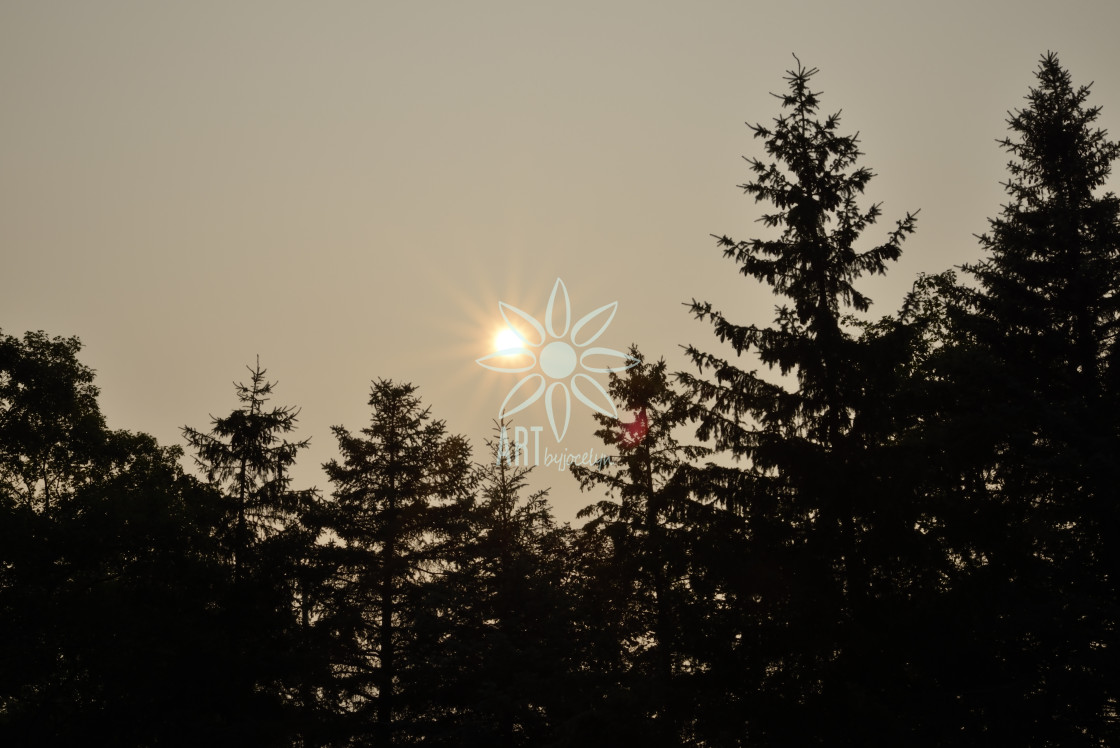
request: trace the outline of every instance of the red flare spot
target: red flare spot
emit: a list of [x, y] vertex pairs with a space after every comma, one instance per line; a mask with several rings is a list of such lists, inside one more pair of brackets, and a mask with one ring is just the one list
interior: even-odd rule
[[627, 448], [631, 448], [635, 447], [642, 442], [648, 433], [649, 429], [649, 420], [646, 410], [643, 406], [638, 412], [634, 421], [621, 424], [621, 431], [619, 437], [619, 442], [622, 447]]

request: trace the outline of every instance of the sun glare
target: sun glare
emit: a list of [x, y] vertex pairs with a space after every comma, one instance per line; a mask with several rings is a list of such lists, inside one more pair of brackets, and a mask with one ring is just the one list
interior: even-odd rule
[[500, 330], [494, 337], [494, 350], [499, 351], [517, 348], [524, 348], [525, 344], [518, 335], [509, 328], [505, 327]]

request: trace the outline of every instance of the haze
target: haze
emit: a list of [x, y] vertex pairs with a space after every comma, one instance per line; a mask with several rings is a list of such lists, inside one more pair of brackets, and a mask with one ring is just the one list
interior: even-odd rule
[[[1007, 110], [1021, 106], [1041, 54], [1055, 50], [1078, 84], [1094, 81], [1092, 99], [1114, 139], [1120, 130], [1120, 6], [1110, 2], [1036, 3], [514, 3], [2, 3], [0, 9], [0, 325], [8, 335], [36, 329], [83, 339], [82, 361], [96, 369], [109, 426], [151, 432], [163, 443], [181, 443], [180, 426], [203, 427], [237, 405], [231, 385], [258, 356], [278, 385], [276, 403], [302, 407], [300, 436], [313, 438], [295, 481], [330, 489], [317, 465], [337, 454], [330, 425], [364, 426], [371, 378], [413, 381], [436, 416], [480, 446], [513, 379], [477, 367], [501, 324], [499, 300], [541, 315], [557, 277], [570, 289], [574, 318], [613, 300], [620, 309], [600, 343], [684, 365], [679, 344], [716, 346], [708, 327], [691, 321], [681, 303], [694, 297], [714, 301], [741, 322], [770, 322], [774, 297], [737, 274], [708, 235], [760, 236], [759, 208], [735, 187], [749, 178], [742, 155], [763, 155], [744, 122], [770, 122], [792, 53], [821, 70], [822, 111], [843, 110], [843, 132], [860, 131], [867, 163], [877, 174], [867, 199], [885, 204], [878, 239], [905, 211], [921, 209], [917, 231], [889, 276], [865, 284], [879, 314], [891, 313], [919, 271], [938, 271], [980, 256], [975, 239], [1002, 204]], [[587, 502], [569, 476], [541, 469], [559, 518], [568, 519]], [[586, 409], [577, 409], [564, 449], [597, 449]]]

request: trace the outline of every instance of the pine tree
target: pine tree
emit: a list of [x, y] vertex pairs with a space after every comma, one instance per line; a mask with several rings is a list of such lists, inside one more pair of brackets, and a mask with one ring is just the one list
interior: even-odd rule
[[301, 605], [299, 586], [316, 534], [306, 518], [314, 511], [315, 490], [291, 491], [289, 473], [300, 450], [306, 448], [310, 440], [290, 441], [284, 437], [296, 429], [298, 409], [284, 406], [266, 407], [276, 383], [268, 381], [259, 363], [249, 369], [250, 384], [234, 383], [241, 407], [222, 418], [213, 417], [209, 433], [184, 426], [183, 434], [211, 486], [223, 495], [226, 512], [216, 529], [225, 549], [230, 577], [229, 599], [223, 602], [229, 636], [232, 697], [226, 718], [232, 724], [227, 736], [232, 741], [284, 736], [298, 731], [290, 691], [297, 688], [307, 664], [299, 647], [297, 605]]
[[446, 569], [431, 581], [425, 614], [431, 626], [443, 631], [439, 657], [429, 690], [440, 695], [444, 712], [439, 738], [431, 742], [444, 745], [527, 746], [546, 744], [567, 699], [567, 676], [570, 642], [570, 603], [566, 586], [567, 528], [556, 526], [545, 490], [529, 491], [528, 482], [534, 467], [523, 465], [505, 437], [510, 424], [502, 420], [495, 425], [495, 438], [485, 442], [490, 459], [476, 466], [474, 493], [456, 519], [456, 529], [447, 539]]
[[[417, 684], [424, 683], [440, 644], [430, 636], [433, 628], [420, 626], [432, 576], [446, 570], [446, 540], [470, 488], [469, 448], [463, 438], [446, 435], [443, 421], [432, 421], [412, 385], [382, 380], [373, 383], [369, 403], [372, 410], [370, 424], [356, 435], [340, 425], [333, 428], [342, 458], [323, 465], [335, 488], [322, 522], [332, 545], [324, 552], [336, 569], [319, 613], [334, 638], [337, 704], [353, 723], [348, 732], [382, 746], [410, 742], [430, 731], [439, 709]], [[362, 734], [372, 724], [372, 735]]]
[[[740, 465], [710, 470], [711, 484], [722, 486], [721, 504], [740, 519], [743, 550], [735, 570], [728, 569], [729, 601], [742, 614], [739, 640], [753, 650], [740, 661], [755, 663], [737, 687], [750, 728], [770, 741], [807, 743], [827, 735], [832, 744], [871, 744], [870, 723], [884, 715], [884, 685], [865, 675], [865, 664], [876, 655], [869, 627], [878, 596], [870, 591], [877, 572], [864, 560], [879, 505], [871, 440], [860, 423], [871, 404], [863, 376], [876, 365], [851, 312], [866, 312], [872, 302], [853, 285], [862, 275], [882, 273], [900, 255], [902, 241], [914, 230], [915, 216], [907, 214], [879, 245], [860, 251], [856, 243], [881, 214], [877, 203], [863, 210], [857, 201], [874, 174], [859, 164], [858, 137], [839, 134], [839, 114], [819, 118], [819, 94], [809, 87], [816, 70], [799, 65], [785, 77], [790, 90], [779, 97], [786, 111], [771, 126], [750, 126], [774, 161], [747, 159], [755, 178], [741, 189], [775, 208], [760, 220], [781, 234], [776, 238], [739, 241], [719, 236], [724, 255], [737, 263], [742, 274], [762, 282], [783, 298], [772, 327], [736, 324], [709, 304], [692, 300], [692, 314], [711, 323], [721, 343], [728, 343], [737, 356], [750, 352], [781, 377], [767, 378], [691, 345], [687, 350], [699, 373], [681, 375], [699, 406], [697, 435]], [[878, 727], [878, 740], [892, 740], [890, 723]]]
[[980, 363], [960, 391], [979, 404], [987, 447], [979, 454], [989, 478], [974, 497], [978, 515], [999, 530], [981, 539], [973, 550], [987, 560], [968, 579], [992, 612], [975, 627], [984, 633], [973, 638], [986, 649], [973, 657], [971, 705], [976, 723], [1001, 726], [1002, 739], [1025, 745], [1095, 745], [1107, 735], [1116, 738], [1117, 671], [1118, 555], [1117, 469], [1120, 362], [1117, 333], [1120, 308], [1120, 198], [1103, 190], [1120, 149], [1095, 123], [1101, 109], [1087, 105], [1089, 86], [1076, 87], [1053, 53], [1043, 56], [1025, 109], [1009, 114], [1011, 136], [999, 142], [1012, 157], [1005, 187], [1009, 201], [980, 240], [986, 259], [965, 269], [979, 283], [962, 323], [975, 342], [973, 360]]
[[590, 583], [599, 589], [591, 593], [605, 602], [608, 610], [591, 622], [607, 646], [618, 650], [622, 694], [633, 706], [635, 724], [627, 728], [634, 739], [648, 745], [679, 745], [693, 734], [692, 707], [708, 700], [696, 676], [711, 666], [705, 632], [711, 628], [710, 609], [717, 605], [709, 571], [702, 562], [715, 535], [708, 523], [710, 509], [696, 501], [689, 488], [688, 467], [708, 453], [703, 447], [679, 444], [673, 432], [689, 421], [690, 403], [671, 387], [665, 361], [646, 363], [635, 346], [627, 354], [637, 365], [610, 378], [609, 397], [631, 415], [625, 423], [599, 413], [597, 435], [614, 454], [600, 465], [572, 467], [584, 490], [602, 490], [606, 497], [580, 511], [580, 518], [592, 518], [582, 529], [585, 547], [602, 546], [607, 554], [590, 556]]
[[243, 406], [222, 418], [212, 418], [210, 433], [204, 433], [190, 427], [183, 427], [183, 436], [196, 454], [196, 462], [204, 471], [210, 483], [221, 487], [231, 503], [230, 551], [235, 577], [239, 576], [252, 547], [284, 529], [291, 523], [300, 502], [307, 494], [288, 491], [290, 480], [288, 473], [299, 451], [309, 446], [310, 439], [291, 442], [282, 437], [295, 430], [299, 410], [292, 407], [277, 407], [265, 410], [275, 383], [266, 381], [267, 371], [259, 367], [259, 358], [255, 368], [250, 368], [250, 384], [235, 383], [237, 397]]

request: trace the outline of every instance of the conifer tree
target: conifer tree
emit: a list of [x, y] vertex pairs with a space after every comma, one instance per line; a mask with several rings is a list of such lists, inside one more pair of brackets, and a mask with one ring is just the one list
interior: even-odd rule
[[595, 433], [614, 454], [596, 466], [574, 466], [572, 470], [584, 490], [602, 490], [605, 498], [583, 509], [578, 516], [591, 519], [581, 530], [585, 546], [603, 546], [606, 555], [589, 557], [590, 597], [606, 603], [607, 611], [591, 623], [603, 645], [619, 651], [619, 688], [633, 711], [632, 738], [646, 745], [680, 745], [694, 730], [691, 707], [710, 696], [702, 692], [694, 675], [711, 666], [705, 632], [710, 629], [716, 601], [709, 571], [703, 564], [707, 548], [715, 538], [708, 508], [697, 502], [688, 487], [687, 467], [708, 453], [703, 447], [679, 444], [673, 432], [688, 421], [691, 405], [670, 385], [665, 361], [643, 362], [639, 350], [632, 346], [628, 354], [635, 365], [622, 374], [610, 374], [610, 399], [630, 414], [623, 423], [602, 413], [595, 415], [600, 427]]
[[978, 282], [961, 323], [973, 339], [973, 375], [960, 381], [962, 397], [977, 402], [986, 446], [978, 455], [989, 478], [973, 497], [979, 524], [999, 529], [975, 539], [973, 553], [986, 559], [967, 580], [977, 596], [985, 596], [990, 614], [974, 626], [976, 647], [966, 688], [975, 723], [1001, 726], [1000, 739], [1024, 745], [1090, 745], [1116, 730], [1117, 677], [1118, 553], [1117, 469], [1120, 362], [1117, 332], [1120, 312], [1120, 199], [1104, 189], [1120, 147], [1095, 125], [1101, 109], [1088, 106], [1089, 86], [1076, 87], [1054, 53], [1042, 57], [1026, 108], [1009, 114], [1010, 136], [999, 142], [1010, 155], [1007, 204], [980, 240], [987, 256], [965, 270]]
[[495, 425], [495, 438], [486, 441], [488, 460], [476, 466], [474, 491], [455, 520], [455, 531], [448, 536], [445, 572], [432, 578], [425, 613], [430, 625], [443, 631], [438, 663], [429, 690], [440, 695], [445, 711], [437, 745], [531, 746], [545, 744], [564, 708], [570, 641], [570, 608], [565, 585], [567, 528], [555, 525], [545, 489], [530, 492], [528, 482], [532, 470], [503, 437], [511, 426], [504, 420]]
[[284, 529], [290, 524], [300, 501], [306, 498], [306, 493], [289, 492], [289, 472], [299, 451], [307, 447], [310, 439], [292, 442], [283, 437], [296, 429], [298, 409], [291, 407], [265, 408], [276, 383], [266, 381], [267, 371], [261, 368], [258, 360], [256, 366], [250, 369], [250, 384], [235, 383], [237, 398], [243, 405], [223, 418], [212, 418], [211, 429], [207, 434], [187, 426], [183, 428], [184, 437], [196, 454], [195, 461], [204, 471], [210, 483], [220, 487], [231, 502], [230, 551], [235, 577], [239, 576], [252, 547]]
[[216, 530], [224, 546], [230, 574], [229, 598], [224, 603], [230, 649], [231, 687], [236, 694], [228, 705], [229, 739], [246, 741], [252, 736], [281, 736], [293, 732], [296, 717], [290, 713], [295, 701], [288, 695], [301, 679], [300, 669], [307, 665], [297, 643], [299, 581], [316, 536], [306, 521], [317, 497], [313, 490], [291, 491], [289, 472], [300, 450], [306, 448], [310, 440], [290, 441], [285, 437], [296, 429], [298, 409], [286, 406], [266, 407], [276, 383], [268, 381], [258, 362], [250, 371], [250, 384], [234, 383], [241, 406], [223, 418], [212, 417], [209, 433], [184, 426], [183, 433], [208, 481], [224, 498], [225, 514]]
[[740, 518], [744, 552], [737, 571], [728, 570], [729, 600], [743, 615], [739, 641], [749, 643], [754, 668], [738, 685], [738, 694], [752, 730], [770, 741], [804, 743], [819, 739], [826, 723], [833, 744], [864, 744], [872, 713], [883, 712], [884, 685], [865, 675], [864, 665], [875, 656], [867, 622], [874, 619], [873, 570], [865, 558], [878, 507], [870, 442], [859, 421], [870, 405], [862, 374], [874, 368], [871, 351], [861, 340], [852, 312], [866, 312], [871, 302], [854, 284], [862, 275], [883, 273], [900, 255], [902, 241], [914, 230], [915, 216], [906, 214], [880, 244], [860, 250], [860, 237], [881, 216], [878, 204], [862, 209], [858, 200], [874, 174], [859, 163], [858, 137], [839, 133], [840, 115], [819, 116], [819, 94], [809, 87], [817, 70], [798, 65], [786, 75], [789, 91], [779, 97], [786, 111], [769, 126], [750, 126], [772, 160], [747, 159], [755, 178], [741, 189], [773, 208], [760, 221], [780, 234], [775, 238], [738, 241], [722, 235], [718, 244], [744, 275], [762, 282], [782, 298], [772, 327], [736, 323], [706, 302], [693, 301], [689, 308], [698, 319], [711, 322], [717, 337], [739, 356], [752, 353], [778, 376], [764, 377], [720, 356], [691, 346], [686, 349], [699, 373], [681, 375], [698, 405], [698, 436], [739, 463], [734, 469], [711, 468], [712, 484], [720, 486], [722, 506]]
[[419, 685], [425, 683], [440, 643], [429, 635], [433, 629], [420, 626], [432, 576], [446, 570], [446, 539], [470, 487], [469, 449], [463, 438], [445, 434], [444, 422], [432, 420], [412, 385], [380, 380], [373, 383], [369, 403], [372, 410], [370, 424], [355, 435], [341, 425], [333, 428], [342, 458], [323, 465], [335, 488], [322, 522], [332, 545], [324, 553], [336, 570], [319, 614], [334, 639], [337, 705], [351, 719], [350, 733], [383, 746], [405, 743], [430, 733], [439, 708]]

